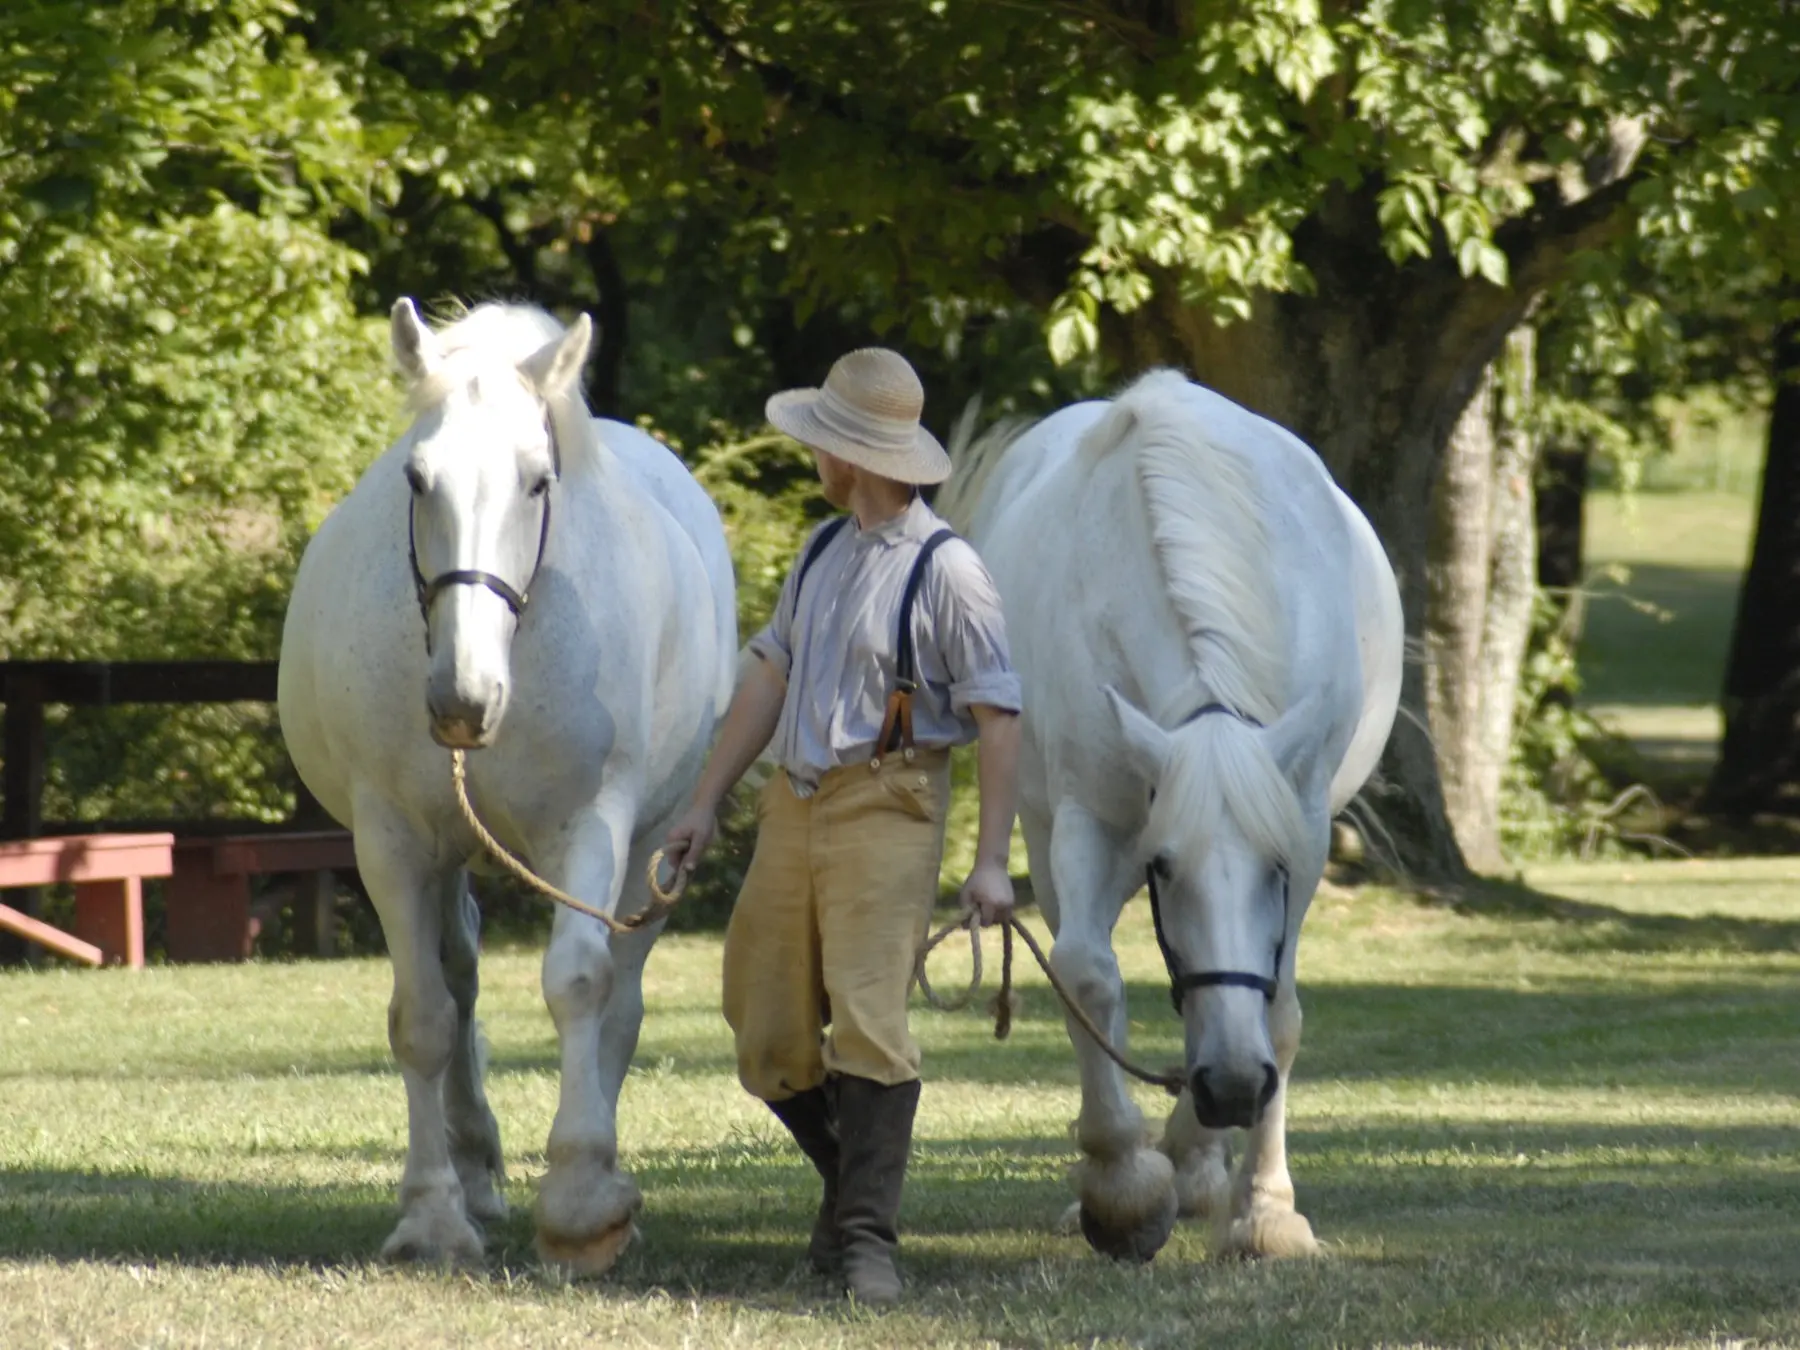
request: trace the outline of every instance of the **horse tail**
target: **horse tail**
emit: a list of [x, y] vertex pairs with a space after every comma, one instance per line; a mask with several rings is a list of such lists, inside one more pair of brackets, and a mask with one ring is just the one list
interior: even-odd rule
[[975, 432], [982, 402], [979, 395], [970, 399], [951, 430], [948, 447], [953, 473], [939, 488], [932, 504], [935, 511], [959, 534], [970, 538], [987, 488], [1003, 457], [1033, 420], [1025, 417], [1002, 418], [982, 433]]

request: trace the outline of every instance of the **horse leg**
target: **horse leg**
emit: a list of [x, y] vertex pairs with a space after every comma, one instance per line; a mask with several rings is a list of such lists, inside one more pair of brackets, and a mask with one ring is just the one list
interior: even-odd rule
[[[1077, 1054], [1083, 1097], [1075, 1133], [1084, 1157], [1076, 1170], [1080, 1228], [1095, 1251], [1122, 1260], [1150, 1261], [1166, 1242], [1178, 1217], [1173, 1167], [1166, 1156], [1149, 1146], [1144, 1117], [1128, 1092], [1123, 1074], [1072, 1016], [1067, 1017], [1068, 1033]], [[1033, 874], [1050, 876], [1057, 933], [1050, 960], [1062, 982], [1096, 1025], [1122, 1053], [1128, 1042], [1128, 1018], [1123, 986], [1110, 935], [1132, 887], [1125, 850], [1091, 814], [1067, 800], [1057, 807], [1048, 843], [1048, 868]]]
[[[613, 991], [605, 1007], [600, 1034], [600, 1090], [615, 1112], [622, 1086], [637, 1047], [644, 1011], [642, 980], [647, 956], [664, 926], [661, 920], [644, 927], [612, 936], [610, 944], [614, 967]], [[622, 885], [618, 913], [626, 916], [641, 912], [651, 901], [646, 880], [649, 856], [672, 822], [664, 822], [643, 835], [648, 842], [633, 851]]]
[[498, 1124], [486, 1100], [484, 1086], [485, 1048], [480, 1027], [473, 1014], [479, 986], [478, 971], [480, 912], [465, 872], [453, 873], [443, 891], [444, 927], [444, 970], [457, 1013], [456, 1040], [445, 1085], [450, 1153], [463, 1190], [465, 1209], [471, 1219], [481, 1224], [504, 1218], [508, 1209], [502, 1192], [505, 1176]]
[[1229, 1205], [1231, 1184], [1229, 1136], [1228, 1130], [1211, 1130], [1200, 1125], [1189, 1089], [1184, 1088], [1166, 1122], [1158, 1147], [1173, 1163], [1179, 1212], [1182, 1218], [1216, 1218], [1225, 1213]]
[[1294, 1209], [1294, 1192], [1285, 1152], [1285, 1100], [1290, 1071], [1299, 1047], [1302, 1018], [1297, 992], [1290, 975], [1280, 986], [1270, 1012], [1270, 1030], [1279, 1076], [1277, 1089], [1257, 1124], [1250, 1130], [1246, 1149], [1232, 1188], [1229, 1211], [1219, 1213], [1215, 1249], [1220, 1256], [1292, 1257], [1316, 1254], [1319, 1248], [1308, 1220]]
[[[609, 1062], [604, 1031], [605, 1013], [616, 990], [618, 970], [607, 930], [596, 919], [559, 906], [541, 971], [544, 995], [558, 1031], [561, 1048], [561, 1092], [547, 1147], [549, 1167], [539, 1189], [535, 1212], [539, 1258], [574, 1275], [595, 1276], [610, 1268], [634, 1233], [633, 1219], [643, 1200], [636, 1186], [617, 1166], [616, 1082], [602, 1067]], [[609, 912], [616, 912], [623, 879], [617, 860], [627, 857], [630, 820], [612, 819], [603, 811], [579, 827], [554, 880], [571, 893], [596, 901]]]
[[388, 1020], [390, 1045], [401, 1072], [408, 1103], [408, 1149], [400, 1190], [402, 1218], [380, 1251], [384, 1261], [479, 1263], [483, 1254], [482, 1238], [466, 1216], [461, 1183], [450, 1155], [443, 1089], [457, 1039], [457, 1006], [446, 981], [441, 953], [442, 906], [436, 901], [445, 884], [399, 814], [367, 793], [356, 801], [354, 840], [358, 866], [383, 926], [395, 979]]

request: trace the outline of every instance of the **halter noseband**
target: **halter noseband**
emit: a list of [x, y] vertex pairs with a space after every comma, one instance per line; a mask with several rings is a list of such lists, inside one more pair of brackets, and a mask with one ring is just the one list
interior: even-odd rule
[[[409, 493], [407, 513], [408, 535], [408, 556], [421, 617], [425, 624], [427, 653], [431, 650], [430, 607], [441, 592], [453, 585], [475, 585], [484, 587], [500, 597], [517, 620], [522, 619], [529, 603], [529, 592], [543, 564], [551, 525], [551, 497], [547, 488], [544, 493], [539, 539], [535, 561], [523, 591], [516, 589], [502, 577], [490, 572], [473, 569], [448, 570], [427, 580], [419, 564], [415, 528], [415, 497]], [[547, 415], [546, 426], [552, 462], [551, 486], [560, 479], [562, 463], [553, 417]]]
[[[1273, 978], [1254, 973], [1231, 970], [1185, 972], [1167, 938], [1153, 861], [1146, 865], [1145, 873], [1155, 934], [1170, 980], [1171, 1001], [1178, 1016], [1182, 1011], [1186, 996], [1195, 989], [1210, 986], [1234, 986], [1254, 989], [1262, 993], [1266, 1001], [1274, 1001], [1284, 956], [1290, 901], [1289, 875], [1286, 866], [1279, 867], [1282, 883], [1283, 925], [1276, 947]], [[1262, 723], [1221, 703], [1214, 702], [1199, 707], [1177, 723], [1177, 729], [1208, 715], [1223, 714], [1260, 729]]]

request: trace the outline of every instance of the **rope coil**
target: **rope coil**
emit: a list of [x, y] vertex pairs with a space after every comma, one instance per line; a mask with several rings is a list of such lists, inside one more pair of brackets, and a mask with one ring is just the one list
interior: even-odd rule
[[[1063, 984], [1037, 940], [1015, 915], [1008, 914], [1001, 925], [1003, 946], [1001, 984], [993, 1006], [996, 1039], [1006, 1039], [1010, 1032], [1016, 997], [1013, 990], [1013, 938], [1015, 933], [1031, 953], [1072, 1019], [1123, 1072], [1177, 1097], [1185, 1086], [1179, 1070], [1153, 1071], [1136, 1064], [1117, 1049]], [[982, 955], [978, 917], [972, 912], [940, 928], [923, 943], [915, 957], [914, 976], [928, 1004], [939, 1011], [960, 1011], [968, 1006], [981, 985]], [[927, 959], [934, 950], [953, 933], [966, 928], [970, 938], [973, 972], [966, 989], [950, 999], [935, 993], [926, 975]]]

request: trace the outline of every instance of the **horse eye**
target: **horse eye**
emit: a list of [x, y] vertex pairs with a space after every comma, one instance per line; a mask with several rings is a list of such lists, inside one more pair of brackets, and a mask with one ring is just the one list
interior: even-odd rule
[[530, 496], [535, 497], [541, 497], [546, 494], [552, 481], [548, 474], [535, 481], [530, 490]]
[[424, 491], [424, 481], [416, 466], [409, 464], [405, 467], [404, 474], [410, 489], [414, 495], [421, 495]]
[[1152, 859], [1152, 868], [1160, 880], [1169, 880], [1172, 874], [1172, 869], [1168, 857], [1164, 854], [1159, 853]]

